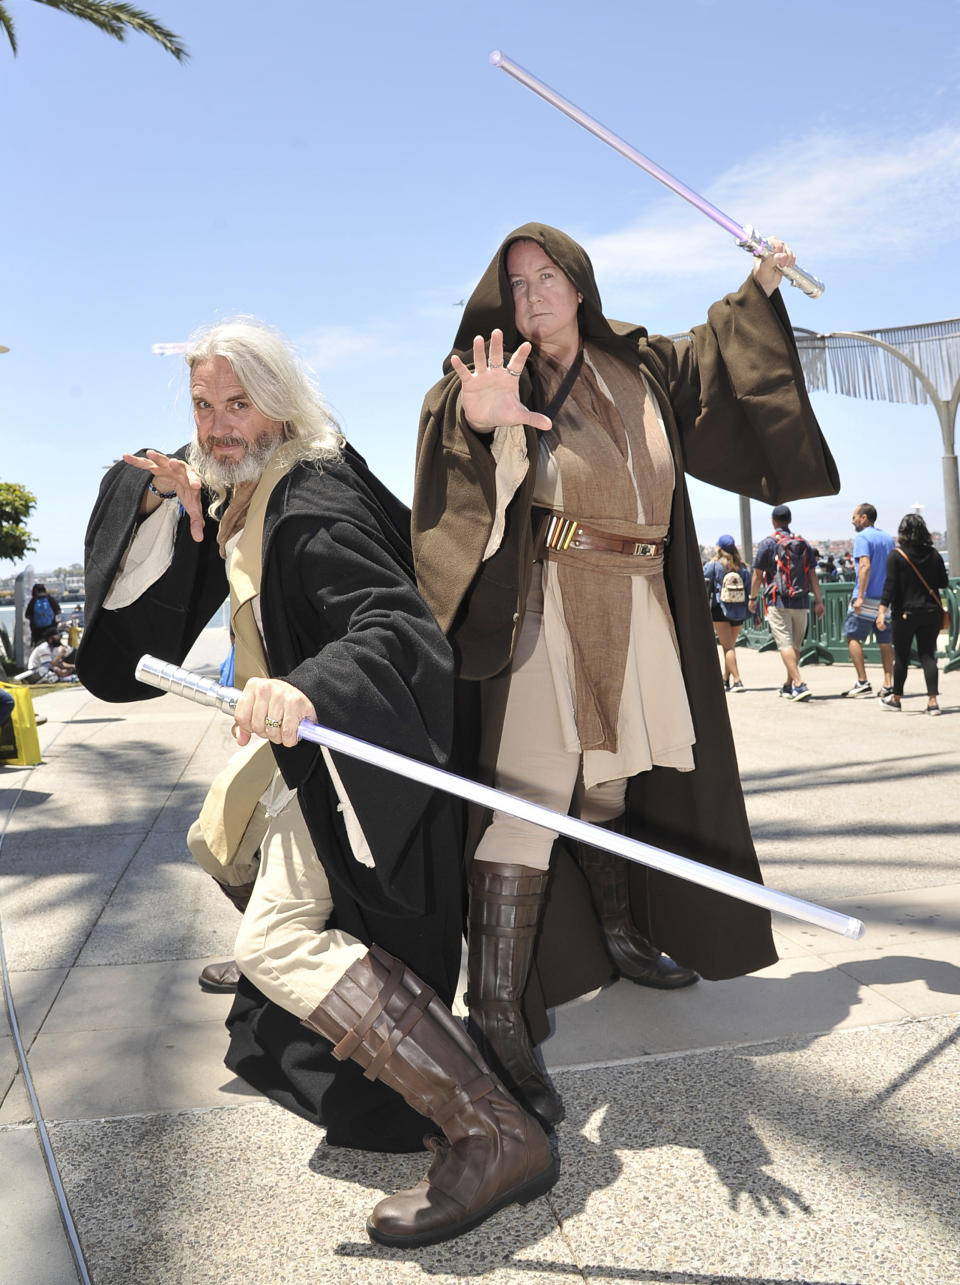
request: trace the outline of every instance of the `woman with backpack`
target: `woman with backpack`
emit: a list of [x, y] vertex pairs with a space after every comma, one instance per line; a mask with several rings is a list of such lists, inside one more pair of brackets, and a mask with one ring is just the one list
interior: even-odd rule
[[61, 612], [60, 604], [52, 595], [48, 594], [45, 585], [41, 582], [35, 582], [32, 589], [31, 597], [27, 603], [25, 613], [31, 627], [31, 646], [35, 647], [44, 642], [51, 627], [59, 623]]
[[887, 613], [891, 618], [894, 653], [893, 690], [879, 701], [885, 709], [895, 712], [900, 711], [912, 642], [916, 639], [917, 655], [924, 672], [927, 694], [927, 715], [939, 716], [936, 646], [943, 622], [944, 611], [938, 590], [948, 584], [947, 570], [939, 553], [934, 549], [929, 531], [921, 515], [912, 512], [905, 515], [899, 524], [897, 546], [887, 557], [886, 578], [877, 615], [877, 629], [886, 629]]
[[724, 687], [730, 692], [742, 692], [744, 687], [739, 674], [736, 657], [736, 641], [747, 615], [747, 601], [751, 573], [750, 568], [742, 559], [732, 535], [724, 534], [718, 537], [715, 557], [704, 564], [703, 571], [710, 598], [711, 616], [724, 659], [723, 670]]

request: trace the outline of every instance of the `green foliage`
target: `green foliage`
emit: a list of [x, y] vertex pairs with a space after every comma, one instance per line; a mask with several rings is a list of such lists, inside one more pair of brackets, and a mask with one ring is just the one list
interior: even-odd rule
[[[89, 22], [105, 33], [121, 42], [125, 40], [128, 29], [145, 35], [161, 44], [172, 56], [181, 61], [189, 57], [185, 47], [176, 35], [163, 27], [148, 14], [126, 3], [103, 0], [34, 0], [38, 2]], [[6, 33], [14, 55], [18, 52], [15, 28], [6, 3], [0, 3], [0, 28]]]
[[20, 561], [28, 551], [36, 547], [28, 530], [22, 524], [36, 506], [37, 500], [33, 494], [18, 484], [0, 482], [0, 560]]

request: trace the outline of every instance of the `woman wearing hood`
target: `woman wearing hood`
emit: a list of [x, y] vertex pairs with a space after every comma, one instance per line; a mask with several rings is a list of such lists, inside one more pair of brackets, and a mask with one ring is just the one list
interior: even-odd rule
[[[455, 647], [461, 677], [470, 681], [478, 723], [476, 773], [502, 789], [759, 882], [760, 874], [749, 831], [722, 689], [716, 682], [713, 633], [683, 473], [770, 503], [838, 490], [836, 469], [807, 399], [793, 337], [776, 285], [794, 256], [782, 243], [680, 343], [604, 317], [590, 259], [573, 239], [543, 224], [526, 224], [505, 239], [470, 299], [441, 381], [427, 394], [421, 418], [413, 515], [414, 554], [420, 588]], [[642, 984], [668, 988], [755, 971], [776, 961], [768, 912], [592, 849], [567, 854], [553, 833], [498, 813], [474, 818], [468, 947], [469, 1005], [475, 1028], [523, 1101], [548, 1123], [562, 1119], [562, 1105], [534, 1047], [547, 1033], [546, 1009], [622, 976]]]

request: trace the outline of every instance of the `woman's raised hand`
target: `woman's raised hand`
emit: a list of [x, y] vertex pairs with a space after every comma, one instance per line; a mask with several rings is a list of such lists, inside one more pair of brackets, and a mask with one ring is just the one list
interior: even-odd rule
[[754, 258], [753, 273], [757, 281], [768, 297], [779, 287], [782, 277], [782, 269], [795, 267], [796, 255], [787, 244], [777, 238], [769, 237], [767, 241], [774, 253], [766, 258]]
[[521, 403], [518, 394], [519, 377], [533, 346], [528, 342], [522, 343], [504, 364], [503, 335], [501, 329], [493, 329], [490, 339], [488, 360], [483, 337], [476, 336], [473, 343], [473, 371], [455, 354], [451, 359], [451, 365], [460, 379], [463, 411], [471, 427], [479, 431], [489, 431], [501, 425], [525, 424], [545, 432], [551, 428], [551, 420], [546, 416], [530, 410]]
[[[151, 480], [157, 492], [175, 491], [178, 499], [189, 520], [191, 535], [195, 541], [202, 542], [204, 522], [201, 495], [202, 483], [197, 473], [181, 460], [169, 457], [158, 451], [147, 450], [146, 457], [124, 453], [122, 457], [125, 462], [141, 470], [152, 474]], [[145, 514], [155, 510], [162, 501], [158, 499], [151, 503], [152, 492], [146, 491], [144, 497], [144, 502], [141, 512]]]

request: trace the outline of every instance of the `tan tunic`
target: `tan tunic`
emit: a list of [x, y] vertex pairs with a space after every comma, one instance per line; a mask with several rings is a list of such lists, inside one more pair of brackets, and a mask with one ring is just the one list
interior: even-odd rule
[[[695, 737], [663, 580], [663, 559], [571, 550], [547, 550], [542, 565], [545, 637], [567, 751], [583, 753], [584, 787], [648, 771], [654, 764], [691, 771]], [[644, 378], [592, 345], [586, 345], [584, 370], [554, 422], [553, 450], [541, 438], [534, 503], [616, 534], [654, 542], [667, 533], [675, 478], [673, 462], [662, 418]], [[484, 557], [495, 553], [506, 507], [529, 467], [522, 428], [496, 430], [498, 515]], [[557, 382], [563, 372], [543, 371], [549, 396], [552, 375]]]

